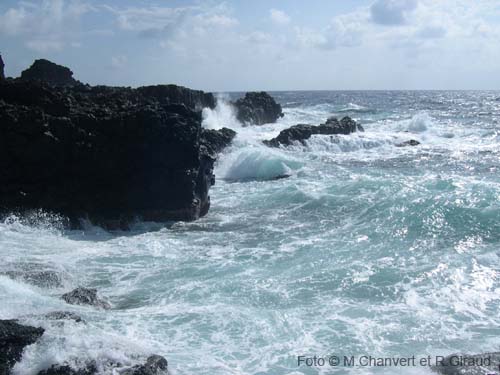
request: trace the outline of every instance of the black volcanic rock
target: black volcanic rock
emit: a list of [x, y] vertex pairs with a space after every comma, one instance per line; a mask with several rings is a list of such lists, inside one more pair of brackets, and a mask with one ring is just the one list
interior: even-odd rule
[[219, 130], [209, 129], [202, 129], [201, 137], [200, 142], [202, 148], [204, 148], [206, 155], [216, 155], [222, 151], [226, 147], [230, 144], [236, 135], [236, 133], [234, 130], [227, 128], [223, 128]]
[[272, 147], [278, 147], [282, 145], [286, 146], [290, 145], [295, 141], [300, 141], [303, 145], [305, 140], [309, 139], [311, 135], [318, 134], [325, 135], [350, 134], [356, 131], [364, 131], [363, 127], [347, 116], [338, 121], [336, 118], [331, 117], [323, 124], [316, 126], [304, 124], [299, 124], [286, 129], [280, 132], [278, 136], [270, 140], [264, 141], [265, 144]]
[[93, 375], [97, 374], [97, 368], [95, 363], [90, 363], [86, 364], [83, 368], [75, 369], [68, 365], [59, 365], [57, 364], [52, 366], [46, 370], [41, 371], [36, 375]]
[[89, 305], [105, 309], [109, 309], [111, 307], [108, 302], [98, 297], [96, 289], [90, 288], [79, 287], [61, 296], [62, 299], [69, 304], [78, 305]]
[[3, 61], [1, 54], [0, 56], [0, 82], [5, 80], [5, 75], [4, 71], [5, 65]]
[[138, 92], [147, 97], [156, 99], [159, 103], [164, 104], [182, 103], [189, 108], [199, 111], [206, 107], [214, 109], [216, 105], [215, 97], [210, 93], [204, 93], [203, 91], [187, 89], [187, 88], [170, 84], [171, 85], [158, 85], [141, 87], [137, 89]]
[[396, 143], [396, 147], [416, 146], [420, 145], [420, 142], [412, 139], [412, 140], [405, 141], [397, 144]]
[[[135, 366], [126, 368], [121, 363], [101, 363], [99, 364], [121, 375], [169, 375], [167, 360], [163, 357], [158, 355], [150, 355], [144, 364], [136, 365]], [[96, 375], [98, 372], [98, 367], [96, 361], [90, 361], [81, 363], [77, 370], [68, 364], [55, 364], [46, 370], [41, 371], [36, 375]]]
[[148, 357], [145, 364], [141, 365], [137, 365], [129, 369], [128, 369], [121, 373], [123, 375], [169, 375], [168, 368], [168, 364], [167, 360], [163, 357], [158, 355], [153, 355]]
[[18, 324], [15, 320], [0, 320], [0, 374], [5, 375], [9, 374], [11, 369], [15, 364], [17, 362], [21, 360], [22, 354], [25, 347], [34, 343], [43, 335], [44, 331], [42, 328], [37, 328]]
[[268, 123], [273, 123], [277, 121], [277, 119], [284, 116], [281, 105], [277, 103], [267, 92], [247, 92], [244, 97], [239, 99], [232, 104], [236, 107], [236, 117], [241, 123], [249, 125], [260, 125]]
[[39, 59], [34, 62], [31, 67], [21, 73], [21, 80], [36, 80], [43, 81], [52, 85], [65, 86], [72, 86], [80, 83], [73, 78], [73, 72], [68, 68], [44, 59]]
[[215, 155], [228, 140], [228, 132], [221, 137], [210, 136], [206, 139], [202, 137], [201, 114], [200, 107], [215, 105], [214, 95], [171, 85], [136, 88], [78, 85], [72, 86], [51, 86], [41, 80], [29, 81], [14, 79], [0, 85], [0, 213], [23, 212], [39, 209], [64, 215], [70, 219], [73, 226], [79, 226], [79, 218], [87, 218], [96, 224], [112, 228], [127, 228], [130, 221], [137, 217], [151, 221], [194, 220], [207, 213], [210, 205], [208, 190], [213, 182], [213, 167]]

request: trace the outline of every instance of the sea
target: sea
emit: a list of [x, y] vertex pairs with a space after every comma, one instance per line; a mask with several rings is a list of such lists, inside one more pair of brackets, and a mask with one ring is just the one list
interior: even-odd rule
[[[26, 348], [21, 362], [13, 368], [16, 375], [32, 375], [56, 362], [80, 366], [95, 360], [102, 374], [119, 374], [105, 363], [137, 364], [153, 353], [166, 357], [172, 375], [393, 374], [431, 374], [434, 359], [455, 353], [482, 353], [500, 351], [500, 91], [294, 91], [270, 93], [283, 107], [285, 116], [272, 125], [242, 126], [227, 101], [242, 94], [219, 94], [217, 108], [203, 110], [203, 127], [215, 129], [230, 127], [238, 132], [233, 144], [220, 155], [215, 168], [216, 182], [210, 192], [212, 205], [207, 216], [193, 222], [157, 223], [136, 221], [130, 231], [108, 231], [85, 222], [83, 230], [65, 230], [59, 217], [39, 211], [24, 217], [10, 215], [0, 222], [0, 273], [25, 267], [52, 270], [61, 276], [61, 285], [52, 288], [31, 284], [20, 278], [0, 276], [0, 319], [19, 319], [20, 323], [44, 327], [47, 331], [37, 343]], [[261, 142], [298, 123], [318, 125], [331, 117], [350, 116], [363, 126], [365, 132], [332, 136], [314, 135], [303, 143], [281, 148], [269, 148]], [[66, 304], [59, 296], [78, 286], [93, 287], [113, 305], [111, 310]], [[86, 323], [50, 321], [42, 317], [50, 311], [71, 311], [81, 316]], [[397, 359], [414, 357], [415, 365], [393, 365]], [[419, 146], [397, 147], [401, 142], [417, 139]], [[375, 363], [367, 358], [394, 360]]]

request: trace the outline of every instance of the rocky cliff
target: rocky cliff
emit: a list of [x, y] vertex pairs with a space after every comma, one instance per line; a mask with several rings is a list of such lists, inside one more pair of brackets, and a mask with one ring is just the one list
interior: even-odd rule
[[[42, 69], [35, 69], [41, 75], [25, 74], [19, 79], [5, 81], [0, 84], [0, 211], [7, 212], [41, 209], [66, 215], [75, 226], [82, 217], [109, 227], [125, 227], [130, 220], [136, 217], [156, 221], [179, 220], [194, 220], [207, 213], [210, 205], [208, 191], [214, 181], [213, 168], [215, 153], [231, 142], [233, 135], [218, 132], [209, 139], [203, 139], [200, 108], [216, 106], [213, 95], [173, 85], [144, 87], [136, 89], [98, 86], [94, 87], [77, 83], [70, 85], [68, 70], [59, 69], [56, 77]], [[47, 76], [50, 83], [44, 82]]]

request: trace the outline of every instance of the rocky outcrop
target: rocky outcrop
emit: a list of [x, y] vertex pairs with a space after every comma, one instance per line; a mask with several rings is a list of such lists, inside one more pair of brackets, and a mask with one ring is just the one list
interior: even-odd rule
[[106, 301], [98, 297], [96, 289], [90, 288], [78, 287], [72, 291], [62, 295], [62, 299], [69, 304], [78, 305], [88, 305], [97, 307], [105, 309], [109, 309], [111, 308], [110, 304]]
[[35, 80], [46, 82], [52, 85], [65, 86], [72, 86], [78, 84], [79, 82], [73, 78], [73, 72], [68, 68], [54, 63], [44, 59], [38, 59], [30, 67], [21, 73], [21, 79], [26, 81]]
[[153, 355], [148, 357], [145, 364], [141, 365], [137, 365], [133, 367], [122, 372], [123, 375], [169, 375], [168, 368], [168, 364], [167, 360], [163, 357], [158, 355]]
[[0, 82], [4, 81], [5, 80], [5, 76], [4, 69], [5, 65], [3, 61], [1, 54], [0, 57]]
[[236, 132], [231, 129], [223, 128], [219, 130], [207, 129], [203, 129], [202, 131], [200, 144], [203, 149], [205, 154], [214, 156], [214, 157], [230, 144], [236, 135]]
[[0, 375], [8, 375], [16, 362], [20, 361], [25, 347], [34, 343], [43, 335], [44, 331], [42, 328], [37, 328], [18, 324], [15, 320], [0, 320]]
[[454, 354], [438, 360], [435, 366], [431, 368], [436, 372], [445, 375], [485, 375], [498, 373], [500, 361], [500, 352], [495, 352], [493, 353], [489, 353], [473, 355]]
[[287, 146], [292, 144], [293, 142], [298, 141], [304, 144], [305, 140], [309, 139], [312, 135], [317, 134], [325, 135], [350, 134], [356, 131], [364, 131], [363, 127], [347, 116], [338, 121], [336, 118], [330, 118], [323, 124], [316, 126], [303, 124], [295, 125], [280, 132], [278, 136], [270, 140], [263, 141], [265, 144], [272, 147], [278, 147], [281, 145]]
[[[118, 363], [103, 364], [110, 369], [109, 370], [121, 375], [169, 375], [167, 360], [163, 357], [158, 355], [153, 355], [148, 357], [145, 363], [127, 368]], [[98, 375], [98, 365], [92, 361], [82, 365], [80, 368], [76, 369], [67, 364], [58, 365], [58, 364], [53, 365], [49, 368], [38, 373], [38, 375]]]
[[416, 146], [420, 145], [420, 142], [412, 139], [412, 140], [405, 141], [397, 144], [396, 143], [396, 147]]
[[215, 106], [214, 95], [171, 85], [144, 87], [138, 89], [83, 85], [65, 86], [51, 86], [42, 81], [27, 81], [23, 78], [8, 81], [0, 86], [0, 212], [23, 212], [38, 208], [70, 217], [72, 226], [79, 226], [79, 218], [89, 218], [93, 223], [110, 228], [128, 228], [128, 223], [137, 217], [147, 221], [194, 220], [206, 214], [210, 206], [208, 191], [214, 180], [213, 173], [215, 154], [230, 137], [227, 131], [221, 132], [221, 138], [210, 132], [204, 132], [201, 126], [201, 106]]
[[284, 116], [281, 105], [277, 103], [270, 95], [265, 92], [248, 92], [244, 97], [239, 99], [233, 103], [236, 109], [236, 118], [242, 123], [248, 125], [260, 125], [268, 123], [273, 123], [277, 121], [277, 119]]

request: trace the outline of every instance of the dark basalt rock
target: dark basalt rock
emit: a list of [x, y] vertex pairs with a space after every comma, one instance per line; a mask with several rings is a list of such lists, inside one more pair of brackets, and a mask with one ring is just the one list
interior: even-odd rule
[[0, 57], [0, 82], [4, 81], [5, 80], [5, 76], [4, 69], [5, 65], [3, 61], [1, 54]]
[[445, 375], [485, 375], [498, 373], [500, 361], [500, 352], [495, 352], [493, 353], [489, 353], [473, 355], [454, 354], [447, 357], [432, 367], [433, 371]]
[[206, 107], [215, 108], [216, 104], [216, 100], [213, 94], [204, 92], [199, 90], [192, 90], [181, 86], [171, 85], [158, 85], [141, 87], [137, 89], [138, 92], [147, 97], [156, 99], [161, 104], [169, 104], [182, 103], [189, 108], [199, 111]]
[[45, 370], [39, 372], [38, 375], [95, 375], [98, 371], [96, 365], [93, 363], [89, 363], [84, 367], [80, 369], [75, 369], [68, 365], [52, 365], [49, 369]]
[[[163, 357], [158, 355], [153, 355], [148, 357], [145, 364], [137, 365], [127, 368], [118, 363], [105, 363], [104, 365], [110, 370], [116, 371], [121, 375], [169, 375], [167, 360]], [[98, 365], [92, 361], [87, 363], [83, 363], [78, 370], [67, 364], [58, 364], [52, 365], [49, 369], [39, 372], [38, 375], [94, 375], [98, 373]]]
[[234, 130], [227, 128], [223, 128], [219, 130], [207, 129], [202, 129], [200, 144], [204, 149], [204, 153], [215, 156], [219, 153], [225, 148], [230, 145], [236, 134]]
[[343, 134], [345, 135], [350, 134], [356, 131], [364, 131], [361, 125], [358, 124], [348, 116], [346, 116], [339, 121], [335, 118], [331, 117], [323, 124], [316, 126], [303, 124], [295, 125], [280, 132], [278, 136], [270, 140], [263, 141], [265, 144], [272, 147], [278, 147], [282, 145], [286, 146], [290, 145], [295, 141], [300, 141], [303, 145], [305, 140], [309, 139], [313, 134], [330, 135]]
[[145, 364], [141, 365], [137, 365], [129, 369], [128, 369], [121, 373], [123, 375], [169, 375], [168, 368], [168, 364], [167, 360], [163, 357], [158, 355], [151, 355], [147, 360]]
[[241, 123], [249, 125], [260, 125], [268, 123], [273, 123], [277, 121], [277, 119], [284, 116], [281, 105], [277, 103], [267, 92], [248, 92], [244, 97], [239, 99], [232, 104], [236, 107], [236, 117]]
[[111, 308], [110, 304], [105, 300], [101, 299], [97, 296], [97, 290], [92, 288], [78, 287], [72, 291], [65, 294], [61, 297], [64, 301], [70, 304], [77, 305], [89, 305], [102, 308], [107, 309]]
[[416, 146], [420, 145], [420, 142], [412, 139], [413, 140], [410, 140], [396, 144], [396, 147]]
[[73, 72], [68, 68], [54, 63], [44, 59], [39, 59], [34, 62], [31, 67], [21, 73], [21, 80], [36, 80], [43, 81], [52, 85], [65, 86], [72, 86], [78, 84], [79, 82], [73, 78]]
[[[42, 81], [28, 81], [16, 79], [0, 85], [0, 213], [19, 212], [38, 209], [63, 215], [69, 218], [72, 226], [79, 227], [79, 218], [88, 218], [94, 223], [112, 229], [119, 228], [128, 229], [128, 223], [137, 217], [150, 221], [195, 220], [207, 213], [210, 205], [208, 192], [213, 180], [214, 151], [221, 150], [221, 137], [202, 138], [201, 113], [198, 109], [205, 105], [212, 106], [216, 103], [213, 95], [172, 85], [145, 87], [137, 89], [99, 86], [93, 87], [81, 84], [73, 86], [50, 86]], [[229, 133], [223, 133], [225, 140]]]
[[22, 354], [25, 347], [34, 343], [43, 335], [44, 331], [42, 328], [37, 328], [18, 324], [15, 320], [0, 320], [0, 375], [5, 375], [9, 374], [11, 369], [15, 363], [21, 360]]

